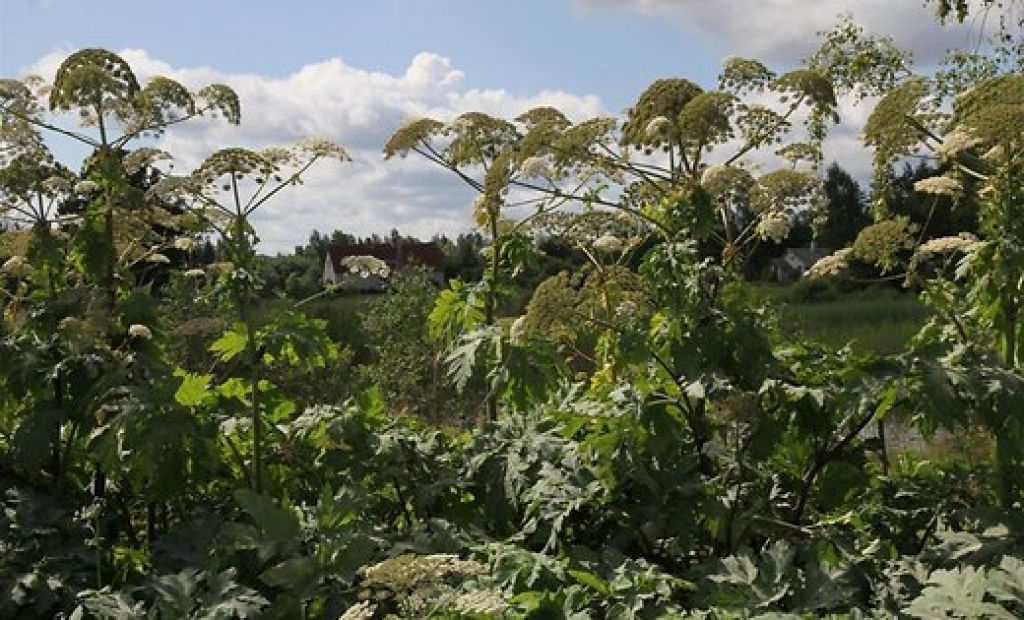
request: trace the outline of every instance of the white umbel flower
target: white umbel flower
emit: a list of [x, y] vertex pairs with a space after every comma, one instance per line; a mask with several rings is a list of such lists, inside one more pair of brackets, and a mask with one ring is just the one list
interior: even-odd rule
[[475, 615], [494, 615], [503, 613], [507, 608], [505, 601], [494, 591], [486, 590], [480, 590], [474, 592], [464, 593], [458, 596], [454, 604], [455, 608], [464, 614]]
[[352, 606], [341, 615], [337, 620], [368, 620], [372, 619], [376, 610], [376, 605], [372, 604], [368, 601], [361, 601]]
[[947, 196], [956, 199], [962, 197], [964, 193], [963, 187], [959, 181], [945, 176], [936, 176], [923, 179], [915, 182], [914, 187], [915, 191], [925, 193], [941, 196]]
[[194, 238], [188, 237], [177, 237], [173, 243], [173, 247], [178, 250], [189, 251], [195, 248], [197, 244]]
[[649, 121], [645, 128], [645, 135], [649, 138], [655, 138], [659, 136], [671, 127], [671, 122], [666, 116], [657, 116]]
[[545, 158], [536, 156], [526, 158], [522, 163], [520, 167], [520, 173], [523, 178], [548, 178], [552, 176], [551, 168], [549, 163]]
[[365, 277], [376, 276], [382, 278], [387, 278], [390, 274], [390, 269], [384, 261], [372, 256], [349, 256], [341, 259], [341, 265], [350, 271], [361, 277]]
[[610, 234], [604, 234], [596, 239], [593, 243], [593, 248], [601, 252], [609, 252], [609, 253], [622, 251], [624, 247], [623, 241], [617, 236]]
[[144, 340], [150, 340], [153, 336], [152, 332], [149, 327], [143, 324], [134, 324], [129, 327], [128, 332], [129, 337]]
[[934, 257], [948, 254], [970, 252], [980, 245], [978, 238], [969, 233], [961, 233], [961, 235], [940, 237], [927, 240], [915, 249], [912, 263], [917, 264], [925, 262]]
[[772, 210], [765, 214], [758, 223], [757, 230], [758, 235], [763, 239], [769, 239], [777, 243], [784, 241], [789, 234], [792, 226], [789, 217], [783, 212], [776, 210]]
[[20, 279], [25, 277], [31, 273], [31, 266], [23, 256], [15, 255], [6, 260], [0, 268], [0, 272], [8, 275], [14, 278]]
[[518, 344], [522, 341], [526, 331], [526, 325], [527, 321], [525, 315], [521, 315], [514, 320], [510, 327], [509, 336], [510, 341], [514, 344]]
[[91, 180], [83, 180], [78, 182], [74, 185], [73, 192], [78, 195], [87, 195], [99, 190], [99, 185], [95, 182]]
[[852, 248], [843, 248], [826, 257], [821, 258], [804, 273], [804, 277], [809, 279], [839, 275], [849, 267], [849, 259], [852, 254]]
[[941, 144], [935, 148], [935, 154], [944, 159], [953, 159], [960, 153], [980, 144], [983, 141], [960, 128], [951, 132], [945, 136]]

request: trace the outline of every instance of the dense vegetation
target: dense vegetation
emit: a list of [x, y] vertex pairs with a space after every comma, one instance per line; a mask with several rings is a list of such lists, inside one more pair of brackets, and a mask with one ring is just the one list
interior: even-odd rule
[[[682, 79], [659, 80], [642, 93], [626, 117], [572, 122], [554, 108], [533, 109], [512, 120], [471, 112], [451, 121], [417, 119], [398, 129], [383, 149], [387, 156], [420, 156], [452, 172], [479, 192], [473, 215], [486, 242], [480, 267], [437, 292], [417, 273], [396, 274], [372, 257], [350, 257], [348, 269], [391, 279], [390, 292], [366, 301], [360, 329], [349, 328], [337, 305], [297, 277], [279, 276], [283, 300], [267, 301], [267, 264], [257, 253], [252, 214], [314, 166], [345, 163], [343, 148], [321, 140], [257, 151], [231, 147], [215, 152], [191, 174], [169, 175], [147, 140], [203, 114], [241, 123], [241, 103], [226, 85], [192, 91], [165, 77], [140, 84], [123, 58], [91, 48], [68, 56], [50, 85], [34, 79], [0, 81], [0, 204], [17, 228], [2, 235], [3, 320], [0, 324], [0, 617], [21, 618], [868, 618], [1014, 618], [1024, 616], [1024, 352], [1024, 84], [1019, 55], [957, 53], [937, 75], [916, 75], [901, 51], [846, 22], [830, 33], [806, 66], [780, 75], [753, 59], [728, 59], [716, 91]], [[923, 327], [903, 345], [885, 349], [834, 346], [801, 336], [748, 281], [754, 255], [802, 228], [844, 247], [813, 267], [796, 295], [841, 295], [871, 279], [895, 282], [921, 295]], [[844, 93], [879, 97], [864, 135], [877, 156], [870, 225], [851, 228], [833, 196], [858, 194], [835, 172], [824, 174], [820, 149]], [[891, 423], [958, 438], [968, 450], [922, 456], [886, 440]], [[82, 141], [93, 153], [75, 172], [50, 152], [51, 139]], [[892, 169], [912, 153], [934, 160], [925, 177], [903, 183]], [[538, 267], [538, 246], [565, 257], [558, 273]], [[517, 283], [525, 272], [539, 281], [524, 306]], [[926, 213], [906, 207], [912, 192], [934, 197]], [[196, 256], [212, 233], [219, 240], [214, 263]], [[968, 10], [959, 3], [943, 3], [944, 15]]]

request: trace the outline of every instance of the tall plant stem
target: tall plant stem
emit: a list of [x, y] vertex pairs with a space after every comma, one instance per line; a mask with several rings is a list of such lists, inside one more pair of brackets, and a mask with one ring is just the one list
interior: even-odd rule
[[[500, 253], [498, 222], [496, 217], [491, 217], [490, 228], [492, 239], [492, 249], [489, 267], [489, 285], [486, 292], [485, 301], [485, 324], [489, 327], [494, 325], [496, 320], [496, 289], [498, 281], [500, 262], [499, 251]], [[495, 390], [490, 390], [487, 397], [486, 404], [487, 416], [489, 420], [494, 421], [498, 416], [498, 396]], [[501, 342], [498, 338], [498, 349], [496, 357], [499, 362], [502, 358]]]
[[[1021, 486], [1017, 479], [1017, 469], [1014, 456], [1015, 448], [1011, 445], [1012, 439], [1000, 428], [996, 428], [994, 433], [995, 447], [995, 462], [997, 478], [997, 489], [1000, 505], [1007, 508], [1012, 507], [1017, 498], [1018, 492]], [[1019, 300], [1018, 275], [1011, 272], [1009, 282], [1014, 283], [1004, 287], [1001, 296], [1001, 354], [1003, 363], [1008, 367], [1017, 368], [1017, 344], [1019, 316], [1018, 302]], [[1005, 412], [1007, 416], [1014, 416], [1016, 412]]]
[[[250, 366], [250, 409], [253, 436], [252, 443], [252, 458], [250, 480], [252, 490], [259, 494], [263, 494], [263, 424], [259, 394], [260, 366], [262, 356], [257, 343], [257, 332], [252, 312], [251, 283], [246, 279], [235, 283], [234, 293], [240, 321], [243, 323], [246, 334], [245, 356]], [[246, 208], [240, 198], [237, 174], [231, 174], [231, 185], [235, 207], [233, 222], [234, 256], [237, 268], [250, 270], [254, 252], [248, 241], [247, 232]]]

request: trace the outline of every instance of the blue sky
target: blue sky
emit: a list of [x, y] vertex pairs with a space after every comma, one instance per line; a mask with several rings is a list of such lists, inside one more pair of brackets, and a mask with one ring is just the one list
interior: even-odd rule
[[0, 74], [16, 75], [56, 49], [71, 50], [87, 47], [146, 49], [150, 56], [178, 67], [210, 66], [227, 73], [250, 73], [280, 78], [311, 62], [339, 57], [354, 67], [393, 74], [403, 71], [416, 54], [425, 50], [449, 58], [465, 75], [468, 88], [503, 88], [517, 93], [551, 89], [602, 94], [613, 109], [624, 107], [656, 76], [687, 74], [691, 80], [712, 82], [718, 60], [727, 52], [709, 37], [701, 38], [682, 31], [672, 19], [628, 10], [602, 9], [564, 0], [337, 0], [219, 0], [172, 2], [129, 0], [1, 0], [0, 5]]
[[[311, 133], [332, 139], [347, 147], [356, 161], [339, 169], [316, 170], [307, 184], [264, 209], [256, 223], [266, 252], [287, 252], [307, 239], [312, 229], [385, 234], [393, 228], [422, 237], [470, 230], [470, 195], [453, 180], [415, 160], [383, 161], [380, 148], [405, 117], [423, 115], [450, 118], [471, 108], [510, 117], [536, 105], [556, 105], [575, 119], [620, 113], [656, 78], [684, 77], [713, 88], [720, 61], [729, 54], [757, 56], [779, 70], [792, 66], [815, 46], [815, 33], [834, 24], [840, 14], [850, 12], [871, 31], [890, 36], [926, 61], [948, 46], [969, 43], [969, 32], [939, 28], [920, 0], [293, 0], [180, 0], [173, 2], [110, 0], [0, 0], [0, 77], [51, 74], [65, 55], [83, 47], [102, 47], [123, 54], [141, 77], [163, 73], [195, 89], [211, 82], [227, 82], [242, 95], [243, 126], [228, 128], [206, 123], [168, 133], [163, 144], [187, 168], [218, 148], [237, 145], [256, 147], [293, 142]], [[856, 170], [866, 165], [854, 142], [866, 109], [851, 109], [830, 155]]]

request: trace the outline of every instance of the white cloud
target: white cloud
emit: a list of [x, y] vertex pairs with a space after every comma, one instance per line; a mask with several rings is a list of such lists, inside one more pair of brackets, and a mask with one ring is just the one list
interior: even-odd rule
[[[414, 157], [384, 161], [381, 149], [394, 130], [409, 116], [432, 116], [446, 121], [465, 111], [476, 110], [510, 118], [538, 105], [554, 105], [573, 118], [580, 119], [607, 114], [598, 98], [554, 91], [519, 96], [502, 90], [465, 89], [462, 74], [447, 58], [426, 51], [415, 55], [402, 75], [365, 71], [336, 58], [306, 65], [280, 80], [251, 75], [224, 74], [209, 68], [176, 68], [139, 50], [121, 51], [141, 81], [156, 74], [174, 78], [193, 89], [219, 82], [230, 85], [241, 96], [242, 124], [236, 127], [215, 119], [202, 119], [170, 129], [158, 145], [174, 155], [177, 170], [189, 170], [217, 149], [233, 146], [254, 148], [295, 143], [309, 136], [324, 137], [345, 146], [355, 161], [348, 163], [324, 162], [309, 173], [303, 186], [288, 188], [258, 212], [253, 221], [262, 242], [258, 249], [266, 253], [288, 252], [305, 241], [314, 229], [327, 233], [337, 229], [356, 235], [385, 234], [395, 227], [403, 233], [428, 238], [440, 232], [451, 235], [470, 230], [472, 194], [450, 174]], [[40, 59], [31, 72], [52, 77], [67, 52], [59, 52]]]
[[653, 16], [664, 16], [677, 22], [682, 29], [699, 35], [722, 46], [730, 52], [746, 55], [773, 62], [794, 62], [808, 55], [817, 45], [816, 33], [830, 29], [842, 15], [852, 14], [872, 34], [892, 37], [897, 45], [913, 50], [919, 61], [927, 63], [935, 62], [948, 47], [976, 44], [978, 26], [940, 27], [933, 8], [918, 0], [732, 0], [718, 2], [703, 0], [574, 0], [582, 9], [591, 11], [612, 10], [625, 10]]

